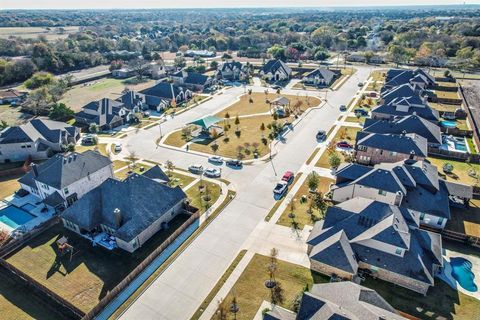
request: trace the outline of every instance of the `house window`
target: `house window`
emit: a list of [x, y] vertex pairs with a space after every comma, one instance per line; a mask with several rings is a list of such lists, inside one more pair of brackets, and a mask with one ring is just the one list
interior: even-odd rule
[[389, 154], [392, 156], [396, 156], [397, 154], [397, 152], [393, 152], [393, 151]]
[[357, 147], [359, 151], [366, 151], [367, 149], [367, 147], [362, 145], [360, 145]]
[[395, 254], [400, 255], [402, 254], [402, 249], [398, 248], [396, 248]]
[[437, 222], [437, 225], [442, 225], [444, 220], [444, 218], [442, 217], [440, 217]]
[[421, 213], [420, 214], [420, 220], [424, 220], [425, 216], [425, 213], [423, 212]]
[[378, 193], [379, 195], [386, 196], [387, 194], [387, 192], [383, 190], [379, 190]]
[[64, 194], [67, 195], [69, 194], [69, 191], [67, 186], [65, 189], [64, 187]]

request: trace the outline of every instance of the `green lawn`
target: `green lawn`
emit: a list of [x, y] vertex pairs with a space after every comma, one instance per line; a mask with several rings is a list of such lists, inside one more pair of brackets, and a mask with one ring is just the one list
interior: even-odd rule
[[131, 173], [143, 174], [143, 173], [151, 168], [152, 167], [144, 164], [135, 164], [135, 168], [133, 169], [129, 167], [114, 173], [115, 176], [119, 179], [123, 180], [128, 177]]
[[[202, 213], [206, 211], [209, 207], [211, 207], [220, 196], [221, 188], [219, 184], [214, 183], [203, 180], [204, 181], [199, 181], [188, 189], [186, 193], [191, 205], [199, 209]], [[210, 200], [207, 201], [209, 195]]]
[[[331, 143], [332, 147], [339, 141], [346, 141], [350, 144], [355, 145], [356, 133], [361, 129], [356, 127], [352, 127], [342, 126], [337, 132], [333, 139]], [[330, 168], [329, 162], [329, 158], [331, 151], [327, 149], [322, 155], [318, 161], [315, 165], [316, 167]], [[342, 163], [346, 162], [346, 153], [342, 152], [335, 151], [340, 157]]]
[[179, 186], [183, 188], [185, 187], [195, 180], [195, 178], [176, 172], [169, 172], [171, 173], [166, 172], [170, 179], [169, 187], [170, 186], [172, 187]]
[[[308, 189], [308, 177], [307, 177], [295, 195], [293, 199], [294, 206], [293, 210], [294, 218], [290, 218], [289, 215], [292, 211], [291, 203], [289, 203], [282, 214], [279, 219], [276, 223], [284, 226], [291, 227], [295, 221], [298, 229], [302, 230], [305, 225], [312, 225], [318, 220], [322, 218], [322, 213], [317, 208], [313, 207], [313, 213], [311, 216], [308, 212], [309, 208], [309, 202], [312, 196]], [[320, 181], [317, 191], [325, 194], [329, 189], [330, 184], [335, 180], [324, 177], [319, 176]], [[308, 199], [304, 202], [302, 202], [302, 196], [306, 196]]]
[[[28, 242], [11, 255], [6, 258], [8, 262], [72, 303], [83, 311], [88, 312], [103, 297], [156, 248], [190, 216], [180, 214], [169, 223], [170, 228], [157, 233], [135, 252], [131, 254], [120, 249], [109, 251], [100, 247], [93, 247], [90, 241], [66, 229], [59, 223]], [[70, 255], [61, 255], [58, 250], [55, 241], [65, 235], [74, 249], [74, 254], [70, 262]]]
[[439, 158], [429, 157], [430, 162], [438, 168], [439, 174], [443, 174], [443, 166], [446, 162], [452, 164], [454, 168], [451, 174], [446, 175], [446, 180], [451, 181], [458, 182], [470, 185], [474, 185], [477, 184], [477, 179], [469, 175], [469, 171], [475, 170], [480, 178], [480, 164], [472, 164], [464, 162], [458, 161], [448, 160]]
[[[264, 282], [269, 279], [267, 268], [270, 258], [256, 253], [250, 262], [224, 300], [229, 308], [235, 293], [239, 310], [237, 317], [238, 320], [251, 320], [259, 309], [261, 304], [265, 300], [270, 302], [270, 290], [265, 287]], [[284, 301], [279, 305], [291, 310], [297, 294], [301, 294], [307, 285], [309, 289], [313, 283], [329, 282], [326, 277], [316, 274], [312, 274], [310, 269], [294, 264], [279, 260], [275, 278], [283, 290]]]
[[4, 121], [10, 126], [22, 124], [32, 117], [32, 116], [21, 112], [19, 107], [15, 107], [10, 105], [4, 104], [0, 104], [0, 120]]

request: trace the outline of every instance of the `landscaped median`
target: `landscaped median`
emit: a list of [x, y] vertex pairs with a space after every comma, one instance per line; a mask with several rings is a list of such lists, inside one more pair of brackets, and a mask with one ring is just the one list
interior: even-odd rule
[[[208, 154], [215, 154], [230, 158], [249, 159], [260, 158], [270, 153], [270, 142], [283, 131], [288, 123], [292, 123], [296, 117], [311, 107], [317, 106], [322, 102], [318, 98], [306, 96], [295, 96], [269, 93], [251, 92], [240, 97], [238, 101], [217, 114], [218, 119], [215, 125], [222, 133], [214, 132], [207, 136], [193, 137], [192, 134], [197, 127], [192, 124], [171, 133], [161, 142], [165, 145]], [[282, 117], [278, 116], [270, 102], [280, 97], [288, 99], [288, 104], [284, 108]]]

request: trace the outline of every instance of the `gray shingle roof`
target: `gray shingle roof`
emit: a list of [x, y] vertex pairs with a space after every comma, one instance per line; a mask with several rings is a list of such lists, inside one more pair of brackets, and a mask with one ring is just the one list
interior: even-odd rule
[[62, 122], [36, 118], [22, 125], [14, 127], [10, 127], [4, 130], [0, 134], [0, 144], [18, 143], [25, 142], [34, 142], [38, 139], [42, 139], [54, 143], [61, 143], [61, 137], [69, 138], [67, 137], [77, 138], [79, 133], [78, 129]]
[[266, 74], [269, 73], [269, 72], [273, 74], [279, 69], [280, 69], [284, 70], [286, 74], [290, 74], [291, 73], [291, 69], [286, 63], [281, 60], [270, 60], [262, 67], [262, 71]]
[[392, 119], [396, 117], [405, 117], [411, 115], [416, 115], [433, 122], [438, 122], [439, 118], [439, 114], [437, 110], [432, 109], [431, 107], [427, 105], [420, 107], [410, 106], [407, 111], [402, 111], [397, 109], [396, 105], [392, 104], [382, 104], [371, 110], [373, 118], [378, 114], [389, 115]]
[[[100, 186], [89, 192], [76, 202], [64, 212], [63, 217], [88, 230], [100, 224], [104, 224], [116, 230], [114, 236], [127, 242], [129, 242], [165, 214], [177, 204], [186, 199], [186, 195], [180, 187], [172, 188], [147, 177], [136, 174], [132, 174], [127, 179], [120, 181], [111, 178], [103, 182]], [[116, 225], [115, 217], [113, 213], [116, 209], [120, 210], [122, 219], [120, 227]]]
[[144, 176], [154, 180], [158, 180], [162, 182], [169, 182], [170, 180], [168, 176], [164, 172], [158, 165], [157, 165], [144, 172], [143, 175]]
[[178, 96], [183, 90], [180, 87], [170, 83], [164, 82], [160, 82], [155, 85], [149, 88], [145, 89], [139, 92], [146, 95], [158, 97], [167, 99], [172, 100]]
[[43, 183], [56, 189], [61, 190], [76, 181], [86, 177], [103, 168], [111, 165], [110, 159], [95, 151], [88, 150], [81, 154], [75, 152], [65, 155], [58, 154], [41, 164], [37, 166], [38, 170], [38, 176], [34, 177], [34, 171], [32, 170], [19, 179], [19, 182], [29, 185], [33, 179], [41, 183]]
[[363, 146], [394, 152], [405, 154], [415, 154], [416, 156], [427, 157], [427, 140], [422, 136], [415, 134], [386, 134], [370, 133], [362, 131], [357, 133], [356, 144], [358, 146]]
[[337, 73], [325, 68], [318, 68], [314, 70], [306, 75], [304, 76], [307, 78], [315, 78], [317, 77], [321, 79], [324, 79], [327, 84], [331, 83], [337, 75]]

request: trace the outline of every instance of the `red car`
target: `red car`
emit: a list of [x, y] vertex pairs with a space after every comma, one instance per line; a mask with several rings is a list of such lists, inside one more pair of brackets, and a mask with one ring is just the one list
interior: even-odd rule
[[340, 141], [342, 142], [338, 142], [337, 145], [338, 148], [348, 149], [352, 149], [353, 147], [353, 146], [349, 144], [349, 143], [345, 141]]
[[282, 181], [284, 181], [288, 183], [291, 183], [293, 181], [294, 177], [294, 173], [290, 171], [289, 171], [285, 172], [285, 173], [282, 178]]

